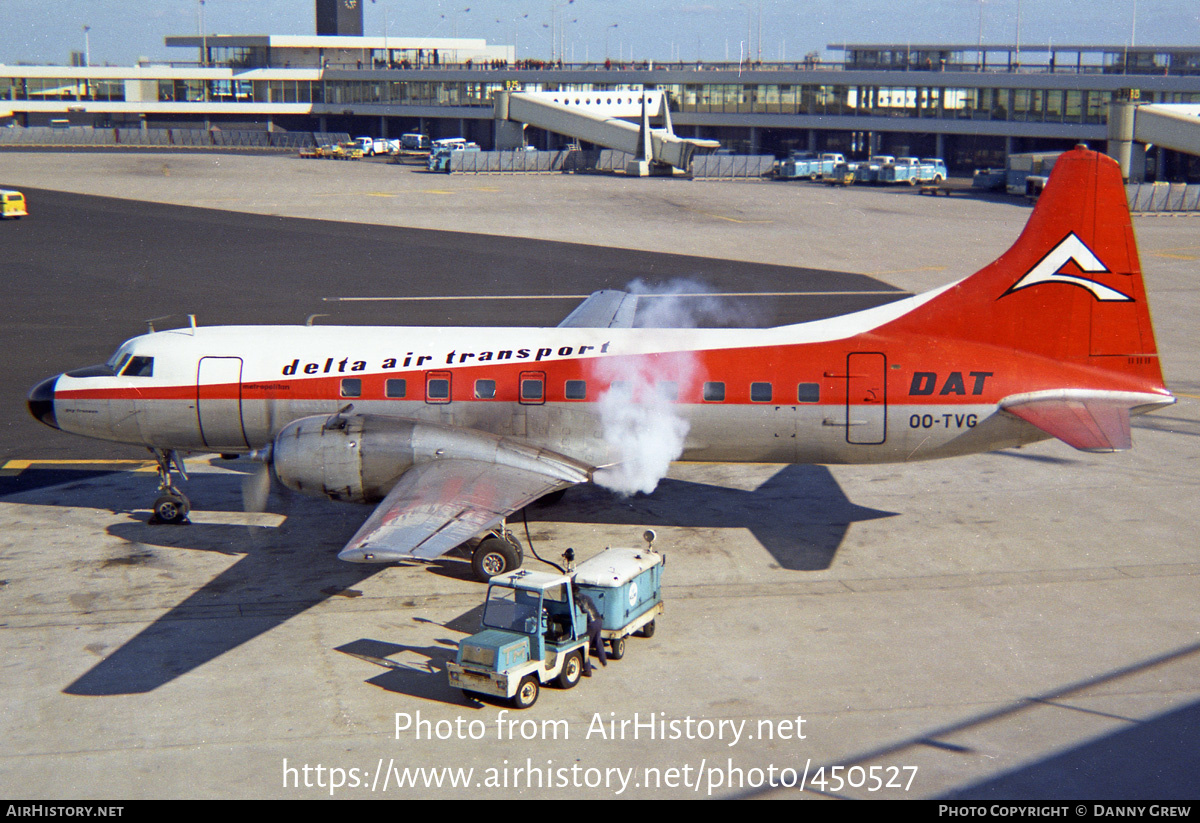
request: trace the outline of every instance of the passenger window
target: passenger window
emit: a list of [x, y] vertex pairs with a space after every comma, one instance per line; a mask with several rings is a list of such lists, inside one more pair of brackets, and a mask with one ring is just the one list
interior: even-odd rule
[[342, 378], [340, 385], [340, 397], [345, 398], [357, 398], [362, 396], [362, 382], [361, 378]]
[[820, 385], [816, 383], [802, 383], [798, 385], [798, 394], [797, 399], [799, 403], [818, 403], [820, 400]]
[[448, 401], [450, 397], [450, 380], [442, 378], [434, 378], [427, 381], [427, 400]]
[[703, 400], [707, 402], [721, 402], [725, 400], [725, 384], [722, 382], [706, 382], [703, 387]]
[[772, 399], [772, 384], [767, 382], [755, 382], [751, 384], [751, 402], [770, 402]]
[[565, 384], [565, 398], [571, 400], [585, 400], [587, 394], [586, 381], [580, 380], [568, 380]]
[[153, 367], [154, 357], [134, 356], [129, 359], [128, 363], [121, 373], [124, 376], [128, 376], [149, 377], [153, 376]]
[[406, 379], [387, 379], [385, 386], [385, 395], [389, 398], [404, 398], [406, 395]]
[[660, 381], [657, 385], [659, 395], [662, 399], [672, 403], [678, 402], [679, 396], [679, 386], [677, 382], [671, 381]]
[[496, 392], [496, 384], [495, 380], [487, 379], [480, 379], [475, 381], [474, 397], [478, 399], [494, 399]]

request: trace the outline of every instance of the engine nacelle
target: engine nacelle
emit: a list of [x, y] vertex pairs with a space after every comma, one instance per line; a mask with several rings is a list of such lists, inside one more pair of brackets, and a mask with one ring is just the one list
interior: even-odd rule
[[271, 458], [276, 479], [289, 488], [309, 495], [323, 495], [338, 501], [374, 502], [383, 498], [402, 474], [414, 464], [440, 459], [462, 459], [513, 466], [543, 473], [574, 484], [590, 480], [590, 467], [553, 452], [515, 440], [480, 431], [409, 420], [383, 415], [341, 414], [307, 417], [292, 422], [282, 429], [273, 442]]

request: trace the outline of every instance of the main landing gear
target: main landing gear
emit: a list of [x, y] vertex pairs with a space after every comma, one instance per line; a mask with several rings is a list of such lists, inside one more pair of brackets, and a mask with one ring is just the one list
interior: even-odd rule
[[482, 539], [472, 554], [472, 568], [476, 578], [484, 582], [493, 577], [516, 569], [523, 563], [523, 551], [521, 545], [511, 533], [504, 530], [502, 525], [500, 529], [494, 530]]
[[159, 485], [158, 496], [154, 503], [152, 516], [148, 522], [154, 524], [182, 525], [189, 523], [187, 516], [191, 508], [191, 504], [187, 497], [172, 484], [172, 472], [177, 471], [186, 482], [187, 477], [183, 462], [177, 451], [156, 449], [151, 448], [152, 452], [158, 464]]

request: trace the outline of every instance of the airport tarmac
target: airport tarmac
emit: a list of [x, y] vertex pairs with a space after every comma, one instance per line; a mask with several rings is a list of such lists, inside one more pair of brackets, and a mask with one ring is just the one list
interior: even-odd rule
[[[2, 339], [19, 367], [7, 366], [0, 507], [0, 629], [4, 792], [30, 798], [241, 797], [759, 797], [1196, 798], [1200, 745], [1200, 571], [1195, 534], [1200, 423], [1196, 217], [1135, 219], [1165, 373], [1179, 404], [1136, 421], [1132, 452], [1088, 455], [1056, 442], [942, 462], [883, 466], [676, 465], [653, 495], [621, 498], [594, 487], [570, 489], [559, 504], [529, 508], [528, 530], [543, 556], [636, 544], [650, 526], [667, 560], [660, 630], [571, 691], [548, 690], [523, 714], [465, 701], [444, 680], [454, 642], [474, 630], [484, 591], [460, 560], [372, 569], [334, 559], [368, 509], [275, 493], [266, 514], [241, 513], [240, 480], [251, 466], [206, 455], [191, 462], [192, 527], [147, 526], [155, 476], [141, 455], [47, 430], [23, 413], [24, 379], [95, 361], [157, 314], [199, 312], [201, 322], [291, 322], [322, 311], [377, 322], [380, 314], [497, 323], [492, 302], [329, 304], [323, 296], [379, 296], [404, 249], [417, 250], [392, 295], [578, 294], [589, 279], [694, 277], [720, 291], [795, 292], [816, 282], [831, 302], [929, 288], [974, 272], [1016, 240], [1029, 208], [1013, 201], [785, 184], [552, 176], [436, 176], [382, 164], [322, 163], [275, 156], [0, 153], [0, 185], [50, 192], [22, 222], [0, 224], [8, 250], [36, 238], [32, 283], [8, 259]], [[506, 304], [505, 319], [554, 324], [570, 299]], [[763, 317], [779, 318], [773, 298], [747, 298]], [[217, 213], [147, 207], [146, 202], [219, 209]], [[271, 263], [291, 253], [296, 263], [281, 274]], [[53, 237], [34, 238], [40, 220], [53, 223]], [[224, 249], [229, 269], [212, 268]]]

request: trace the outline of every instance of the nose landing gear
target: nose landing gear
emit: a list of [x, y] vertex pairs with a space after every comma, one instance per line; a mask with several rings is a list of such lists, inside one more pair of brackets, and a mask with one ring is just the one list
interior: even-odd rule
[[191, 508], [191, 503], [185, 495], [175, 487], [172, 481], [172, 471], [176, 469], [186, 482], [187, 476], [182, 460], [176, 450], [150, 449], [158, 463], [159, 487], [159, 495], [153, 504], [153, 513], [148, 522], [154, 524], [184, 525], [189, 523], [187, 516]]

